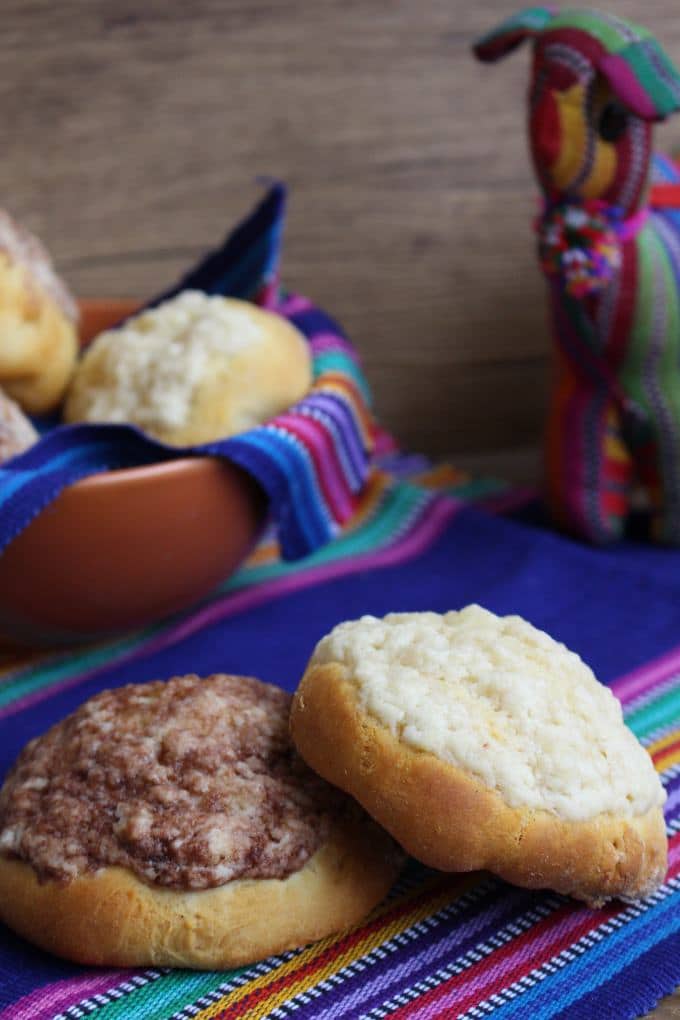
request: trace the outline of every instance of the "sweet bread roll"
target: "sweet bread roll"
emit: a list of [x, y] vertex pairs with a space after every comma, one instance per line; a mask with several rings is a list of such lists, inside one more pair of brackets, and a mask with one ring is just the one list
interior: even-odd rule
[[0, 389], [0, 465], [29, 447], [38, 440], [38, 434], [30, 421], [22, 412], [18, 405], [13, 401]]
[[102, 332], [87, 349], [78, 366], [64, 408], [65, 421], [130, 422], [170, 445], [201, 444], [251, 429], [291, 406], [303, 397], [311, 384], [311, 358], [305, 337], [284, 318], [243, 301], [186, 290], [161, 305], [132, 318], [120, 329]]
[[666, 796], [649, 756], [623, 722], [619, 703], [576, 655], [519, 617], [500, 618], [474, 605], [459, 612], [395, 614], [379, 619], [368, 617], [339, 625], [318, 644], [295, 696], [290, 720], [294, 742], [307, 763], [326, 779], [353, 795], [408, 851], [428, 865], [448, 871], [489, 870], [522, 887], [551, 888], [597, 905], [614, 896], [641, 897], [653, 891], [665, 877], [667, 848], [662, 805]]
[[24, 749], [0, 792], [0, 919], [40, 947], [78, 962], [114, 966], [233, 967], [315, 940], [357, 922], [386, 894], [403, 860], [392, 840], [351, 801], [308, 769], [293, 749], [288, 732], [289, 694], [250, 678], [216, 675], [204, 680], [191, 676], [102, 692]]
[[47, 251], [38, 239], [16, 223], [6, 212], [0, 210], [0, 386], [29, 413], [40, 414], [54, 409], [62, 399], [74, 368], [77, 351], [77, 307], [72, 297], [56, 273]]

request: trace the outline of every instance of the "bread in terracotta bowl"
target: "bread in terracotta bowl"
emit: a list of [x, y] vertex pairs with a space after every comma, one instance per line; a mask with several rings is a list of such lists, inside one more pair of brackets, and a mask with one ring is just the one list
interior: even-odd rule
[[[210, 457], [196, 457], [102, 474], [82, 480], [64, 490], [47, 511], [40, 514], [8, 547], [0, 558], [0, 640], [3, 644], [46, 645], [98, 638], [125, 629], [142, 626], [194, 603], [227, 577], [244, 559], [256, 539], [266, 515], [266, 498], [257, 484], [241, 469]], [[136, 308], [136, 302], [117, 300], [88, 300], [80, 304], [83, 343]]]

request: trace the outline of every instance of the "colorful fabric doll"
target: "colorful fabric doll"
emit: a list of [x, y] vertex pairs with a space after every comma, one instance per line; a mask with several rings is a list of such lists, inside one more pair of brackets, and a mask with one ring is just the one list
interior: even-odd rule
[[530, 38], [534, 41], [533, 71], [529, 96], [529, 135], [534, 168], [545, 199], [537, 224], [539, 259], [548, 280], [552, 326], [557, 350], [557, 370], [546, 433], [547, 503], [556, 522], [570, 532], [598, 543], [619, 539], [629, 518], [633, 490], [643, 488], [650, 513], [650, 535], [658, 541], [680, 546], [680, 170], [669, 158], [652, 154], [652, 125], [680, 108], [680, 75], [650, 33], [617, 17], [593, 11], [534, 7], [517, 14], [477, 42], [474, 53], [483, 61], [496, 61]]

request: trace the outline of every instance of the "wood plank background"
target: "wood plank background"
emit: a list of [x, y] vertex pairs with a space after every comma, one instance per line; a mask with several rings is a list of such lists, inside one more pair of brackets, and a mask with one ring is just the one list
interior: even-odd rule
[[[535, 194], [524, 137], [528, 52], [520, 52], [495, 67], [481, 67], [470, 57], [471, 40], [517, 8], [505, 0], [474, 4], [460, 0], [130, 0], [3, 0], [0, 40], [1, 201], [43, 237], [72, 287], [81, 295], [144, 296], [166, 285], [242, 216], [258, 196], [257, 175], [278, 176], [292, 188], [283, 268], [286, 285], [307, 293], [344, 323], [364, 357], [381, 418], [410, 447], [483, 469], [494, 466], [517, 478], [533, 476], [545, 402], [549, 347], [542, 282], [534, 260], [531, 227]], [[676, 0], [609, 0], [608, 10], [648, 24], [680, 63], [680, 20]], [[680, 147], [680, 119], [659, 131], [663, 145]], [[657, 1013], [667, 1017], [680, 1015], [680, 998]]]
[[[152, 0], [146, 3], [94, 0], [4, 0], [0, 55], [0, 110], [4, 127], [0, 179], [1, 201], [44, 237], [71, 286], [84, 295], [146, 295], [167, 283], [246, 211], [258, 195], [256, 175], [280, 176], [291, 188], [284, 268], [285, 282], [315, 298], [345, 324], [363, 354], [382, 420], [410, 447], [480, 465], [500, 460], [511, 473], [530, 473], [543, 418], [548, 350], [543, 288], [533, 253], [534, 190], [524, 138], [527, 51], [491, 68], [478, 65], [470, 56], [470, 41], [516, 8], [505, 0], [472, 5], [461, 0], [315, 0]], [[610, 10], [645, 21], [663, 38], [670, 53], [680, 60], [680, 27], [676, 0], [611, 0]], [[680, 122], [663, 128], [664, 139], [680, 143]]]

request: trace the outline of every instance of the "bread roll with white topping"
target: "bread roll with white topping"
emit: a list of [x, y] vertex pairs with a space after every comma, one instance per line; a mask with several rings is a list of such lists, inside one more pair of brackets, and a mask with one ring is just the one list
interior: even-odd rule
[[448, 871], [489, 870], [514, 883], [533, 888], [551, 888], [597, 905], [614, 896], [643, 897], [664, 881], [667, 847], [662, 806], [666, 796], [649, 756], [623, 722], [620, 704], [577, 655], [518, 617], [500, 618], [474, 605], [458, 612], [390, 614], [382, 620], [370, 617], [341, 624], [319, 642], [295, 696], [291, 716], [291, 734], [302, 757], [322, 776], [354, 796], [408, 851], [428, 865]]
[[121, 328], [104, 331], [87, 348], [77, 368], [63, 411], [66, 422], [130, 422], [165, 443], [180, 446], [201, 444], [249, 430], [289, 408], [304, 396], [312, 383], [311, 357], [305, 337], [286, 319], [247, 302], [189, 290], [128, 320]]

